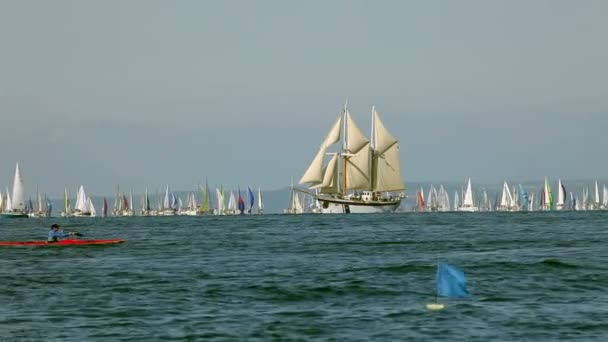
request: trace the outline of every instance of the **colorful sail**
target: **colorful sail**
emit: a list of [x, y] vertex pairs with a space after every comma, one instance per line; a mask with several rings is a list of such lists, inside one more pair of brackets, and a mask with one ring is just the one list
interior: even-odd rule
[[203, 193], [203, 202], [201, 206], [201, 211], [204, 213], [208, 212], [209, 208], [209, 189], [207, 181], [206, 180], [205, 188], [203, 189], [201, 189]]
[[107, 217], [108, 205], [107, 200], [104, 196], [103, 201], [102, 212], [102, 216], [104, 217]]
[[245, 209], [245, 206], [244, 201], [241, 195], [240, 189], [238, 189], [238, 209], [240, 212], [240, 214], [243, 214]]
[[253, 192], [252, 191], [250, 187], [248, 187], [249, 201], [249, 206], [248, 213], [250, 214], [252, 213], [252, 209], [254, 205], [255, 201], [255, 197]]

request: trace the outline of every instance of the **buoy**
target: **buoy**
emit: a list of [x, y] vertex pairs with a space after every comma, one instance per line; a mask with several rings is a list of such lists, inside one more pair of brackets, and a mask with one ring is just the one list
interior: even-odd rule
[[425, 305], [428, 310], [440, 310], [444, 309], [444, 304], [438, 303], [430, 303]]

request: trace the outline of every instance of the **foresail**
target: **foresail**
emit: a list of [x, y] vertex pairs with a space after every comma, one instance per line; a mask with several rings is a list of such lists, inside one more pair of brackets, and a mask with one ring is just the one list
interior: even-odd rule
[[317, 184], [322, 182], [323, 178], [323, 164], [325, 153], [328, 147], [334, 144], [339, 141], [341, 133], [342, 118], [342, 114], [340, 114], [330, 131], [321, 145], [317, 154], [302, 177], [299, 182], [301, 184], [306, 183]]
[[319, 184], [310, 188], [314, 189], [320, 189], [324, 193], [339, 193], [338, 180], [338, 169], [337, 165], [338, 157], [335, 153], [332, 158], [329, 162], [326, 168], [324, 168], [324, 174], [323, 181]]

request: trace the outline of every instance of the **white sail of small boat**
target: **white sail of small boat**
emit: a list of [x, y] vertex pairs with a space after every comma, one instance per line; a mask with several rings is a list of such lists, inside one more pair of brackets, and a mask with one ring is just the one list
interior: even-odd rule
[[6, 201], [5, 212], [11, 212], [13, 209], [11, 197], [8, 187], [6, 189]]
[[162, 211], [158, 214], [165, 216], [171, 216], [176, 215], [177, 211], [177, 200], [175, 196], [172, 191], [171, 192], [167, 183], [165, 194], [162, 205]]
[[89, 212], [91, 217], [95, 217], [97, 214], [96, 210], [90, 197], [88, 198], [87, 199], [87, 208]]
[[258, 194], [257, 209], [257, 213], [259, 214], [263, 214], [264, 208], [263, 200], [262, 195], [261, 189], [259, 187], [258, 190]]
[[231, 215], [233, 215], [237, 214], [237, 203], [234, 191], [230, 191], [230, 194], [227, 207], [227, 213]]
[[602, 202], [601, 209], [605, 209], [604, 210], [608, 209], [608, 186], [604, 185], [603, 184], [603, 189]]
[[458, 191], [455, 191], [454, 196], [454, 200], [453, 207], [454, 211], [457, 211], [459, 207], [459, 201], [460, 197]]
[[216, 188], [217, 209], [216, 215], [225, 215], [224, 199], [224, 195], [223, 186], [222, 189], [220, 189]]
[[479, 208], [475, 206], [474, 201], [471, 182], [471, 178], [469, 178], [462, 205], [458, 208], [458, 211], [471, 212], [475, 212], [479, 211]]
[[528, 205], [527, 211], [534, 211], [535, 207], [534, 206], [535, 200], [535, 196], [534, 192], [531, 192], [529, 196]]
[[600, 198], [598, 182], [596, 179], [595, 184], [595, 189], [594, 198], [593, 209], [596, 210], [600, 209], [601, 204], [600, 202]]
[[516, 211], [519, 209], [515, 199], [516, 197], [512, 195], [511, 190], [510, 190], [507, 182], [506, 181], [503, 183], [503, 187], [500, 202], [496, 209], [498, 211]]
[[17, 162], [15, 173], [13, 187], [12, 203], [12, 207], [14, 211], [24, 211], [26, 206], [25, 202], [25, 198], [23, 184], [23, 180], [20, 171], [19, 165]]
[[285, 210], [285, 213], [290, 214], [300, 214], [304, 213], [304, 207], [302, 203], [301, 194], [299, 191], [295, 190], [295, 189], [292, 184], [292, 187], [290, 193], [289, 207]]

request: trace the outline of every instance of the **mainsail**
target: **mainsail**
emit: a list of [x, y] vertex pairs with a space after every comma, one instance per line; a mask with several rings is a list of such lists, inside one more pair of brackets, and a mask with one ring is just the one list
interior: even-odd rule
[[372, 177], [373, 177], [372, 189], [376, 191], [396, 191], [405, 189], [400, 171], [399, 148], [398, 142], [389, 132], [385, 127], [377, 111], [372, 109], [373, 114], [372, 127], [373, 149]]
[[473, 198], [471, 182], [471, 180], [469, 177], [467, 188], [464, 197], [462, 205], [465, 206], [472, 206], [474, 205]]
[[24, 191], [23, 186], [23, 181], [21, 177], [19, 165], [17, 162], [15, 173], [13, 186], [12, 203], [12, 210], [17, 211], [22, 211], [26, 208]]

